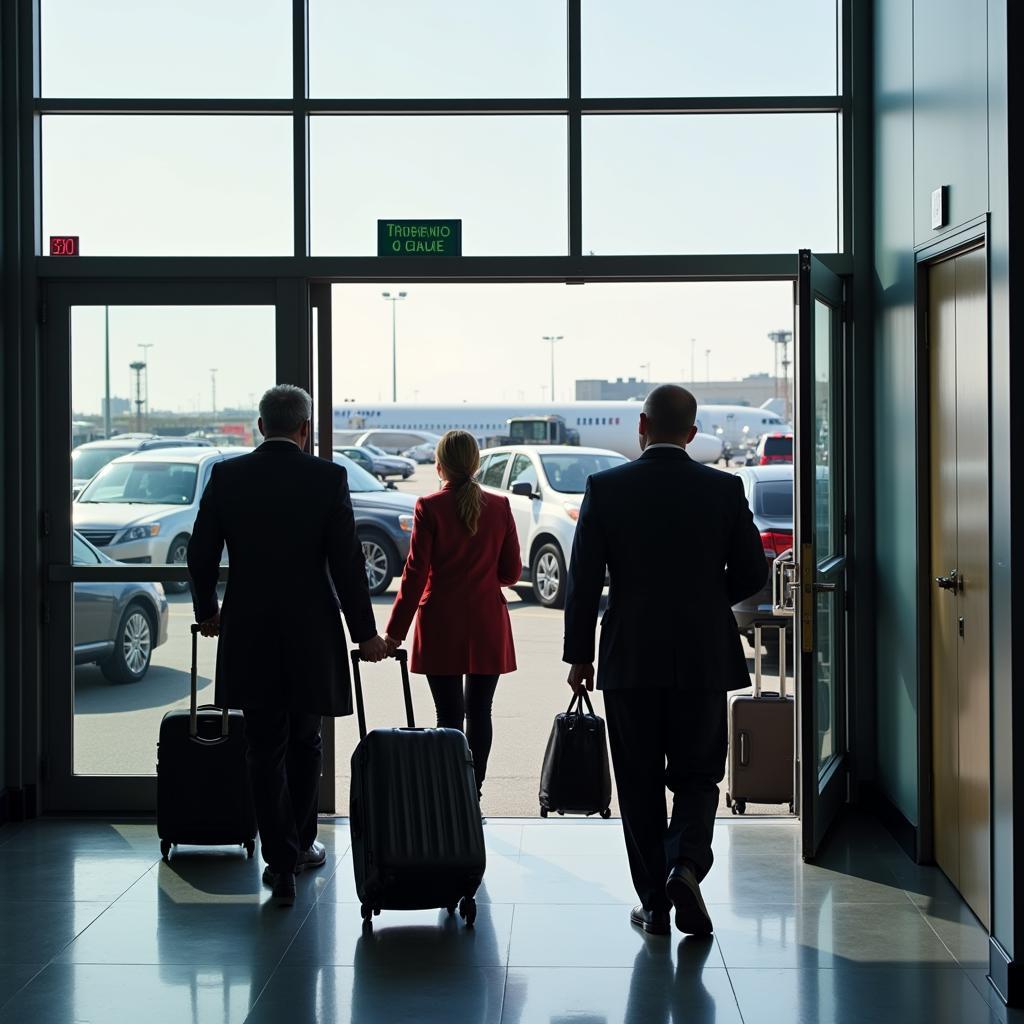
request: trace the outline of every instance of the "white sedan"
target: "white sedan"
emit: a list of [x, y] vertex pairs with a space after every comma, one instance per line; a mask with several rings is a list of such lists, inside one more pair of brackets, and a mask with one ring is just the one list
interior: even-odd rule
[[568, 565], [577, 519], [589, 476], [629, 461], [622, 455], [611, 450], [569, 446], [519, 445], [487, 449], [481, 453], [481, 466], [476, 478], [484, 489], [507, 497], [516, 523], [523, 561], [522, 579], [531, 583], [535, 599], [545, 607], [558, 608], [564, 605]]

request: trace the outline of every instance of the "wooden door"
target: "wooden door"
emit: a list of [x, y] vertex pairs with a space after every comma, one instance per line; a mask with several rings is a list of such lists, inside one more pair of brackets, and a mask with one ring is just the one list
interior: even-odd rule
[[929, 309], [931, 460], [932, 639], [934, 797], [936, 860], [986, 926], [990, 918], [990, 716], [988, 338], [985, 250], [976, 249], [935, 266], [930, 272]]

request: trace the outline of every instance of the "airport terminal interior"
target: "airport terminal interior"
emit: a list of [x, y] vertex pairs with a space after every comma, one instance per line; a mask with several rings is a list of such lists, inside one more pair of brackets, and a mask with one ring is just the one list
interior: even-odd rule
[[[1014, 484], [1024, 373], [1010, 330], [1024, 312], [1009, 127], [1021, 112], [1021, 77], [1010, 74], [1024, 15], [1011, 0], [521, 0], [510, 7], [463, 0], [174, 0], [5, 0], [0, 5], [0, 469], [0, 1022], [301, 1021], [643, 1024], [1024, 1021], [1024, 696], [1024, 600], [1014, 600], [1024, 490]], [[487, 865], [473, 905], [365, 913], [357, 889], [351, 793], [356, 717], [324, 718], [319, 830], [327, 862], [299, 875], [294, 907], [275, 905], [258, 846], [173, 844], [158, 829], [157, 739], [165, 716], [213, 702], [217, 642], [199, 639], [193, 691], [188, 543], [213, 465], [254, 449], [259, 396], [274, 383], [298, 384], [313, 396], [310, 453], [345, 467], [377, 628], [383, 631], [403, 573], [417, 499], [438, 489], [435, 444], [449, 428], [470, 431], [483, 451], [477, 482], [508, 499], [522, 555], [522, 579], [504, 590], [519, 666], [497, 685], [492, 756], [480, 800]], [[637, 424], [644, 397], [658, 383], [683, 384], [699, 402], [691, 458], [740, 479], [764, 549], [769, 583], [731, 609], [751, 678], [732, 706], [771, 703], [782, 725], [769, 772], [759, 737], [731, 723], [705, 896], [712, 936], [648, 934], [630, 923], [633, 891], [616, 793], [590, 816], [541, 807], [540, 772], [554, 718], [570, 704], [561, 640], [572, 547], [588, 476], [640, 456]], [[410, 712], [393, 661], [363, 670], [368, 726], [435, 725], [427, 682], [414, 673]]]

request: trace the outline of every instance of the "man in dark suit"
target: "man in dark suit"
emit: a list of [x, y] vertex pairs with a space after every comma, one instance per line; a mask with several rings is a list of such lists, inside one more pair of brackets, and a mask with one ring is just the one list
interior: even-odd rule
[[[311, 408], [310, 396], [300, 388], [279, 384], [261, 397], [258, 427], [265, 440], [253, 453], [216, 463], [201, 502], [188, 550], [195, 615], [204, 636], [220, 636], [217, 655], [216, 704], [244, 710], [248, 767], [264, 859], [264, 882], [272, 886], [276, 903], [294, 903], [296, 873], [325, 863], [325, 847], [316, 841], [318, 792], [322, 760], [320, 730], [322, 716], [351, 715], [352, 705], [346, 642], [338, 607], [343, 612], [351, 634], [367, 661], [383, 659], [387, 648], [376, 627], [344, 468], [306, 454]], [[218, 607], [217, 582], [224, 544], [231, 564], [223, 608]]]
[[[631, 873], [641, 904], [630, 913], [633, 923], [654, 934], [668, 934], [670, 904], [681, 932], [709, 935], [713, 927], [698, 886], [712, 865], [712, 834], [727, 751], [727, 690], [749, 686], [749, 674], [731, 606], [764, 586], [768, 564], [738, 477], [694, 462], [684, 449], [696, 432], [696, 399], [680, 386], [655, 387], [646, 400], [638, 425], [643, 453], [638, 460], [591, 476], [577, 522], [567, 589], [563, 660], [571, 664], [568, 680], [574, 691], [594, 688], [594, 646], [596, 621], [607, 569], [610, 579], [608, 606], [602, 621], [598, 685], [603, 690], [615, 776]], [[666, 827], [665, 785], [674, 793], [671, 823]]]

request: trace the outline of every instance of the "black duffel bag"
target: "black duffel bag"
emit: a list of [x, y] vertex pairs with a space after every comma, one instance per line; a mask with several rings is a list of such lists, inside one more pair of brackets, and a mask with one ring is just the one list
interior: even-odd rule
[[544, 755], [539, 792], [540, 813], [543, 818], [551, 811], [559, 813], [599, 814], [604, 818], [610, 817], [611, 785], [605, 721], [595, 714], [589, 697], [585, 690], [572, 699], [566, 712], [556, 716]]

